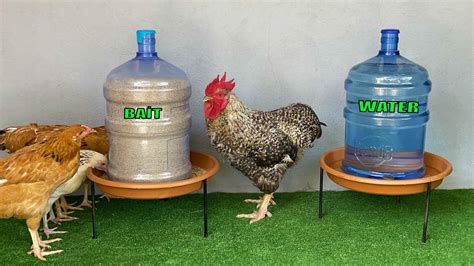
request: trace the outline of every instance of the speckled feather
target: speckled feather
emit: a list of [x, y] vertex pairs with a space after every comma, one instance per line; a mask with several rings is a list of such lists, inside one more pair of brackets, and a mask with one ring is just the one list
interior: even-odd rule
[[229, 103], [216, 119], [206, 119], [208, 134], [212, 144], [231, 164], [245, 175], [264, 193], [272, 193], [276, 191], [287, 169], [300, 159], [303, 155], [305, 150], [311, 147], [313, 141], [321, 136], [321, 125], [315, 112], [307, 105], [299, 103], [268, 112], [253, 110], [242, 104], [235, 94], [229, 93]]

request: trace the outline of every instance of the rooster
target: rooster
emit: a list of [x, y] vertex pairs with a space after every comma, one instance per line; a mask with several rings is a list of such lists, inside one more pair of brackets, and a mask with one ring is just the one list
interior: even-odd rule
[[317, 116], [310, 106], [299, 103], [268, 112], [254, 110], [244, 105], [232, 91], [235, 86], [234, 80], [226, 81], [226, 73], [220, 80], [218, 75], [205, 89], [204, 110], [208, 134], [212, 145], [237, 169], [249, 178], [258, 189], [265, 194], [259, 200], [249, 199], [244, 201], [250, 203], [257, 203], [258, 210], [252, 213], [236, 215], [240, 218], [247, 218], [252, 223], [272, 215], [268, 210], [269, 204], [276, 204], [273, 200], [273, 194], [278, 188], [287, 169], [295, 164], [303, 155], [305, 150], [311, 147], [314, 140], [321, 137], [322, 132], [321, 127], [324, 123], [320, 122]]
[[[5, 150], [11, 153], [13, 153], [27, 146], [44, 141], [55, 136], [69, 126], [63, 125], [39, 125], [35, 123], [22, 126], [8, 127], [0, 131], [0, 150]], [[108, 136], [105, 127], [102, 126], [94, 128], [94, 132], [85, 137], [82, 141], [81, 149], [95, 151], [102, 154], [108, 154]], [[56, 208], [59, 217], [67, 218], [67, 210], [72, 209], [80, 209], [80, 207], [91, 207], [90, 201], [88, 199], [88, 180], [85, 180], [83, 191], [83, 200], [81, 204], [76, 207], [69, 206], [64, 197], [61, 197]]]
[[32, 249], [29, 253], [41, 260], [45, 260], [44, 256], [63, 252], [60, 250], [44, 252], [44, 248], [51, 248], [48, 244], [62, 239], [55, 239], [43, 241], [38, 234], [38, 229], [46, 208], [48, 200], [53, 192], [76, 173], [79, 167], [79, 154], [82, 139], [93, 131], [87, 126], [76, 125], [65, 129], [55, 136], [44, 141], [24, 148], [0, 160], [0, 218], [12, 218], [25, 219], [32, 239]]

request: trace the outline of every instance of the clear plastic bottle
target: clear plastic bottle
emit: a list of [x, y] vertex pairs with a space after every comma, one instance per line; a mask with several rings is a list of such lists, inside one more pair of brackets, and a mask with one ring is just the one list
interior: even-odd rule
[[398, 50], [398, 40], [399, 30], [393, 29], [386, 29], [381, 31], [381, 48], [378, 55], [352, 68], [345, 82], [346, 98], [346, 106], [344, 110], [345, 124], [345, 156], [342, 166], [343, 171], [350, 174], [365, 177], [392, 179], [410, 179], [422, 177], [424, 173], [424, 164], [423, 160], [425, 132], [426, 124], [429, 118], [429, 112], [427, 106], [431, 84], [426, 69], [401, 56]]
[[112, 180], [135, 182], [153, 182], [172, 181], [184, 179], [191, 177], [191, 170], [189, 142], [189, 135], [191, 124], [191, 116], [189, 106], [189, 99], [191, 95], [191, 85], [186, 75], [182, 70], [158, 57], [155, 48], [155, 30], [138, 30], [137, 34], [138, 50], [136, 57], [114, 69], [110, 72], [104, 85], [104, 96], [107, 102], [106, 128], [109, 134], [109, 154], [108, 175]]

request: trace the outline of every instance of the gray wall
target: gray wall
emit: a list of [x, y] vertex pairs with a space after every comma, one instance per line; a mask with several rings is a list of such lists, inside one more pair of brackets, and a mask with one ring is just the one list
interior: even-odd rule
[[[376, 54], [379, 46], [379, 29], [386, 27], [397, 27], [401, 29], [401, 51], [403, 55], [426, 67], [434, 84], [430, 99], [431, 119], [428, 126], [426, 149], [444, 156], [453, 163], [454, 173], [443, 183], [442, 188], [474, 188], [473, 169], [472, 25], [472, 5], [470, 1], [448, 2], [444, 3], [411, 1], [395, 3], [384, 1], [351, 2], [263, 3], [244, 1], [229, 3], [202, 1], [185, 2], [157, 1], [126, 2], [122, 1], [77, 1], [73, 3], [58, 1], [7, 1], [1, 0], [0, 127], [31, 122], [48, 123], [85, 123], [95, 127], [103, 123], [105, 105], [102, 93], [102, 85], [106, 75], [113, 68], [134, 56], [135, 48], [135, 29], [153, 28], [158, 30], [158, 51], [161, 56], [185, 70], [194, 86], [191, 102], [193, 115], [192, 148], [210, 152], [220, 158], [212, 149], [206, 136], [202, 108], [203, 89], [216, 75], [225, 71], [236, 80], [237, 86], [234, 90], [247, 105], [258, 109], [269, 110], [295, 102], [304, 102], [313, 106], [322, 121], [329, 125], [316, 145], [295, 168], [288, 172], [280, 191], [312, 190], [316, 188], [317, 160], [322, 153], [331, 148], [343, 145], [344, 129], [342, 111], [344, 104], [343, 82], [350, 67]], [[223, 162], [222, 169], [211, 185], [211, 191], [257, 191], [241, 174]], [[327, 189], [341, 189], [336, 185], [328, 182]]]

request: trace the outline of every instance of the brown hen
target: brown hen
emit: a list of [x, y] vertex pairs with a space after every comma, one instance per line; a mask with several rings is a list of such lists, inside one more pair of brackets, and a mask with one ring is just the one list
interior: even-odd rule
[[47, 139], [42, 142], [26, 147], [0, 160], [0, 218], [10, 218], [25, 219], [33, 242], [31, 253], [41, 260], [45, 260], [44, 256], [62, 252], [61, 250], [45, 252], [44, 248], [50, 248], [49, 243], [59, 241], [62, 239], [54, 239], [46, 241], [41, 240], [38, 231], [41, 220], [44, 214], [49, 197], [56, 188], [74, 175], [79, 166], [79, 155], [81, 144], [81, 140], [93, 130], [85, 126], [77, 125], [66, 128], [55, 136]]
[[[65, 125], [39, 125], [35, 123], [30, 123], [32, 124], [22, 126], [12, 127], [8, 127], [0, 131], [0, 150], [5, 150], [11, 153], [30, 145], [47, 140], [49, 138], [53, 137], [68, 127]], [[95, 131], [83, 139], [81, 149], [88, 150], [92, 150], [104, 154], [108, 154], [108, 140], [107, 133], [104, 126], [94, 128]]]
[[[55, 136], [69, 126], [63, 125], [39, 125], [35, 123], [32, 123], [28, 125], [13, 127], [8, 127], [0, 131], [0, 150], [5, 150], [11, 153], [13, 153], [25, 147], [48, 139]], [[95, 132], [91, 133], [83, 139], [81, 149], [86, 150], [92, 150], [105, 155], [108, 153], [108, 136], [105, 127], [102, 126], [94, 128]], [[68, 216], [62, 213], [67, 211], [69, 209], [81, 209], [82, 206], [91, 207], [90, 201], [88, 201], [88, 181], [86, 178], [83, 190], [83, 200], [81, 204], [76, 207], [69, 206], [63, 196], [61, 198], [57, 205], [58, 218]]]

